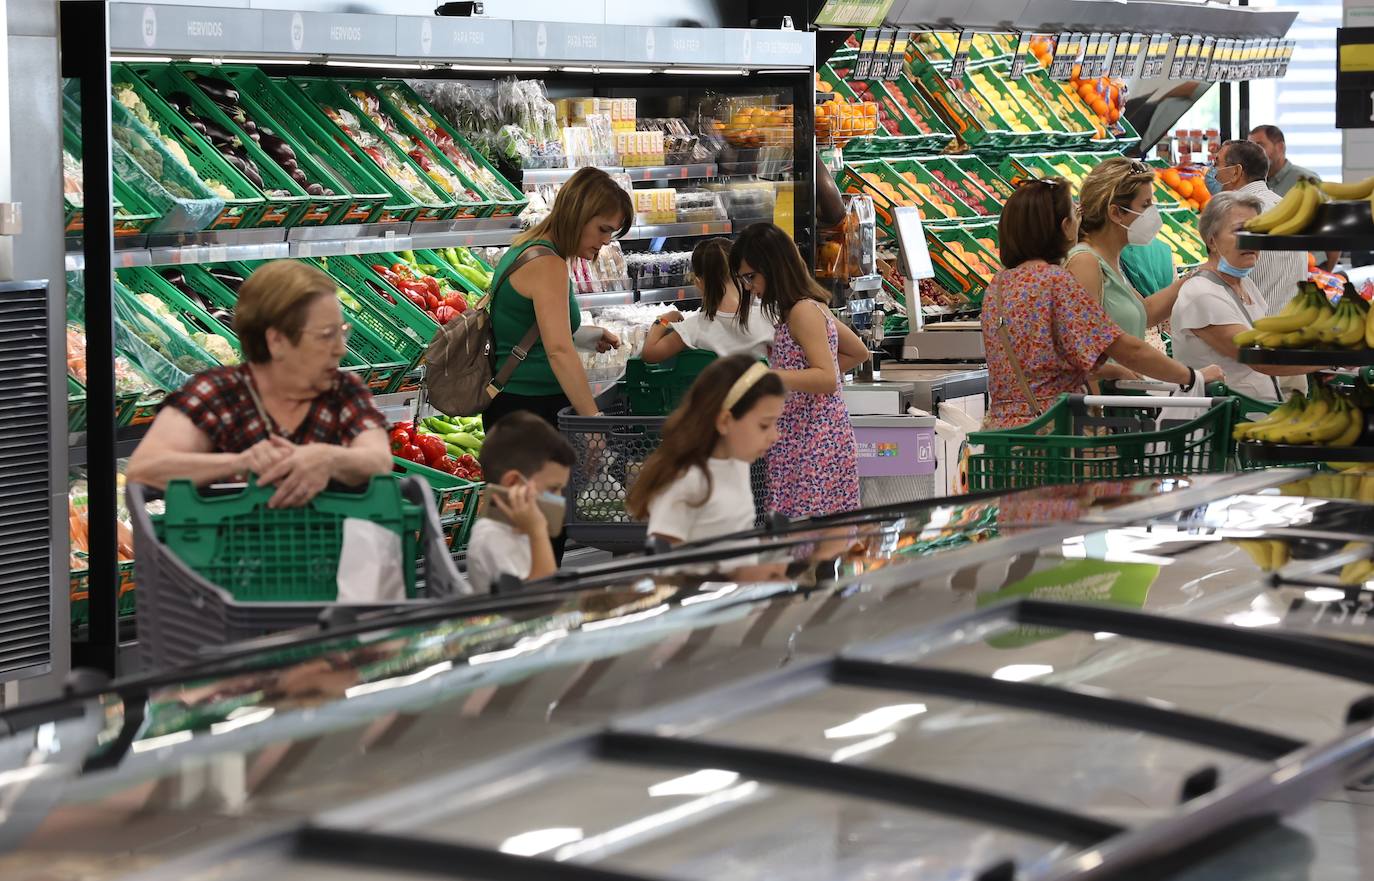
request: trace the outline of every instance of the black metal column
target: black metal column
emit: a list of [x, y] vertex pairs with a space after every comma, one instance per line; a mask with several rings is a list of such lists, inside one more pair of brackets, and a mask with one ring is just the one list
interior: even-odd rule
[[89, 507], [89, 633], [87, 642], [72, 645], [73, 667], [90, 667], [115, 675], [118, 644], [117, 619], [118, 564], [116, 522], [117, 508], [113, 303], [112, 299], [113, 215], [108, 7], [104, 0], [62, 0], [59, 10], [62, 76], [80, 81], [83, 184], [86, 206], [83, 239], [85, 270], [85, 325], [87, 337], [87, 432]]
[[[1248, 80], [1238, 82], [1237, 115], [1238, 119], [1237, 138], [1246, 138], [1251, 130], [1250, 111], [1250, 84]], [[1239, 6], [1247, 8], [1250, 4], [1249, 0], [1239, 0]]]
[[1222, 82], [1218, 84], [1219, 90], [1219, 133], [1223, 142], [1230, 140], [1235, 137], [1232, 119], [1233, 92], [1234, 84], [1229, 82]]
[[[794, 106], [794, 231], [800, 253], [810, 269], [815, 270], [819, 223], [817, 213], [816, 178], [816, 141], [814, 103], [815, 99], [814, 72], [789, 78]], [[817, 57], [817, 66], [823, 62]]]

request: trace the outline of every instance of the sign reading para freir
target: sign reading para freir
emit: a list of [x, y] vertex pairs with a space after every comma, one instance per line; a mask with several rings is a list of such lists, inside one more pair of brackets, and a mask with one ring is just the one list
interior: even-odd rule
[[473, 59], [509, 59], [513, 52], [513, 22], [509, 21], [464, 17], [425, 17], [407, 16], [397, 18], [396, 49], [398, 56], [419, 59], [429, 57], [446, 60]]

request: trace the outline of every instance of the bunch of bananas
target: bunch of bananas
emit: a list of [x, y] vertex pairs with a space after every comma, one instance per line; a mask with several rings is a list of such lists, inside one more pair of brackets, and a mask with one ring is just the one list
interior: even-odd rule
[[1235, 345], [1295, 349], [1330, 348], [1351, 349], [1374, 348], [1374, 325], [1368, 304], [1358, 296], [1343, 296], [1338, 306], [1333, 308], [1320, 287], [1312, 282], [1301, 282], [1298, 292], [1278, 315], [1270, 316], [1255, 321], [1253, 329], [1242, 332], [1234, 338]]
[[1285, 540], [1269, 539], [1232, 539], [1231, 543], [1243, 549], [1263, 572], [1269, 572], [1276, 571], [1286, 565], [1290, 557], [1288, 544]]
[[1356, 501], [1364, 503], [1374, 504], [1374, 473], [1351, 470], [1342, 472], [1320, 472], [1306, 478], [1283, 485], [1279, 489], [1280, 495], [1323, 499]]
[[1304, 178], [1298, 181], [1278, 205], [1246, 223], [1246, 230], [1253, 233], [1265, 233], [1273, 235], [1298, 235], [1307, 231], [1315, 219], [1321, 204], [1332, 200], [1353, 201], [1374, 199], [1374, 176], [1356, 183], [1324, 182]]
[[1305, 396], [1295, 392], [1279, 407], [1262, 420], [1237, 424], [1232, 435], [1238, 441], [1250, 441], [1279, 444], [1316, 445], [1339, 448], [1353, 446], [1365, 431], [1365, 414], [1351, 398], [1321, 386]]

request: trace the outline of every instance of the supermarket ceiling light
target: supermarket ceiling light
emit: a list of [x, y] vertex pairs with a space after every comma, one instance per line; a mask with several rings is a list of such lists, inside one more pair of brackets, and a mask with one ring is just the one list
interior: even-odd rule
[[747, 75], [749, 71], [737, 68], [700, 68], [678, 67], [667, 67], [663, 72], [668, 74], [685, 75], [724, 76], [742, 76]]
[[559, 68], [564, 73], [595, 74], [607, 73], [612, 74], [640, 74], [647, 75], [656, 72], [651, 68], [619, 67], [568, 67]]
[[189, 62], [199, 64], [207, 64], [219, 66], [225, 63], [257, 65], [308, 65], [314, 63], [312, 60], [300, 58], [258, 58], [190, 57]]
[[395, 62], [363, 61], [333, 60], [327, 60], [325, 66], [356, 68], [400, 69], [409, 70], [420, 70], [433, 69], [435, 65]]
[[549, 72], [553, 70], [550, 66], [495, 65], [490, 64], [481, 65], [450, 64], [449, 69], [457, 71], [488, 72]]

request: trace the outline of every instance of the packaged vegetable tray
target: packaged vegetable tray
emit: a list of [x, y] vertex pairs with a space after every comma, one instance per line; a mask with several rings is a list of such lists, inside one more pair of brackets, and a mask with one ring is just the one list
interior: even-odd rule
[[[67, 235], [75, 235], [84, 231], [84, 195], [81, 191], [82, 156], [82, 141], [71, 118], [73, 111], [79, 116], [79, 108], [64, 94], [63, 133], [64, 231]], [[144, 234], [159, 218], [158, 212], [143, 199], [123, 178], [116, 174], [111, 180], [114, 199], [113, 232], [117, 238], [129, 237]], [[120, 149], [116, 143], [112, 149]]]
[[[333, 221], [343, 207], [344, 197], [324, 193], [312, 194], [255, 139], [264, 137], [244, 114], [241, 123], [231, 119], [228, 111], [210, 97], [201, 86], [193, 82], [170, 64], [129, 64], [128, 69], [161, 98], [197, 132], [208, 145], [244, 176], [267, 202], [259, 225], [265, 225], [281, 216], [280, 225], [288, 227], [325, 225]], [[306, 169], [298, 168], [300, 179], [310, 182]], [[222, 94], [237, 95], [231, 88]]]
[[528, 199], [520, 189], [507, 179], [441, 114], [424, 101], [406, 82], [399, 80], [383, 80], [371, 87], [365, 83], [355, 83], [350, 86], [368, 88], [378, 97], [382, 104], [411, 125], [413, 133], [450, 160], [493, 204], [491, 217], [517, 217], [528, 203]]
[[[332, 126], [320, 120], [307, 104], [307, 100], [286, 82], [272, 79], [255, 66], [226, 65], [210, 69], [235, 87], [245, 108], [251, 108], [255, 119], [271, 120], [271, 127], [299, 154], [308, 154], [316, 166], [340, 184], [335, 189], [352, 193], [353, 201], [337, 223], [380, 223], [409, 221], [417, 217], [422, 208], [389, 178], [382, 174], [361, 150], [339, 137]], [[201, 71], [197, 65], [182, 65], [188, 73]]]
[[[133, 292], [117, 280], [114, 284], [114, 303], [116, 316], [136, 338], [159, 354], [187, 376], [219, 366], [219, 360], [193, 341], [179, 320], [173, 323], [141, 299], [143, 291]], [[184, 379], [172, 388], [179, 388]], [[159, 379], [150, 375], [155, 382]]]
[[[333, 79], [291, 77], [284, 88], [293, 89], [299, 104], [309, 110], [321, 124], [348, 141], [371, 162], [377, 172], [393, 183], [407, 198], [422, 206], [414, 221], [433, 221], [449, 219], [458, 216], [481, 216], [481, 198], [460, 203], [442, 184], [423, 169], [385, 132], [378, 128], [368, 116], [359, 110], [347, 92]], [[419, 153], [431, 162], [431, 171], [456, 188], [449, 175], [455, 174], [447, 163], [426, 149]]]
[[136, 118], [160, 140], [165, 149], [185, 157], [183, 164], [211, 191], [224, 200], [224, 209], [208, 228], [212, 230], [262, 227], [284, 227], [291, 216], [281, 204], [270, 204], [262, 192], [205, 140], [178, 112], [168, 105], [124, 64], [114, 64], [111, 69], [116, 113], [123, 111], [131, 118]]

